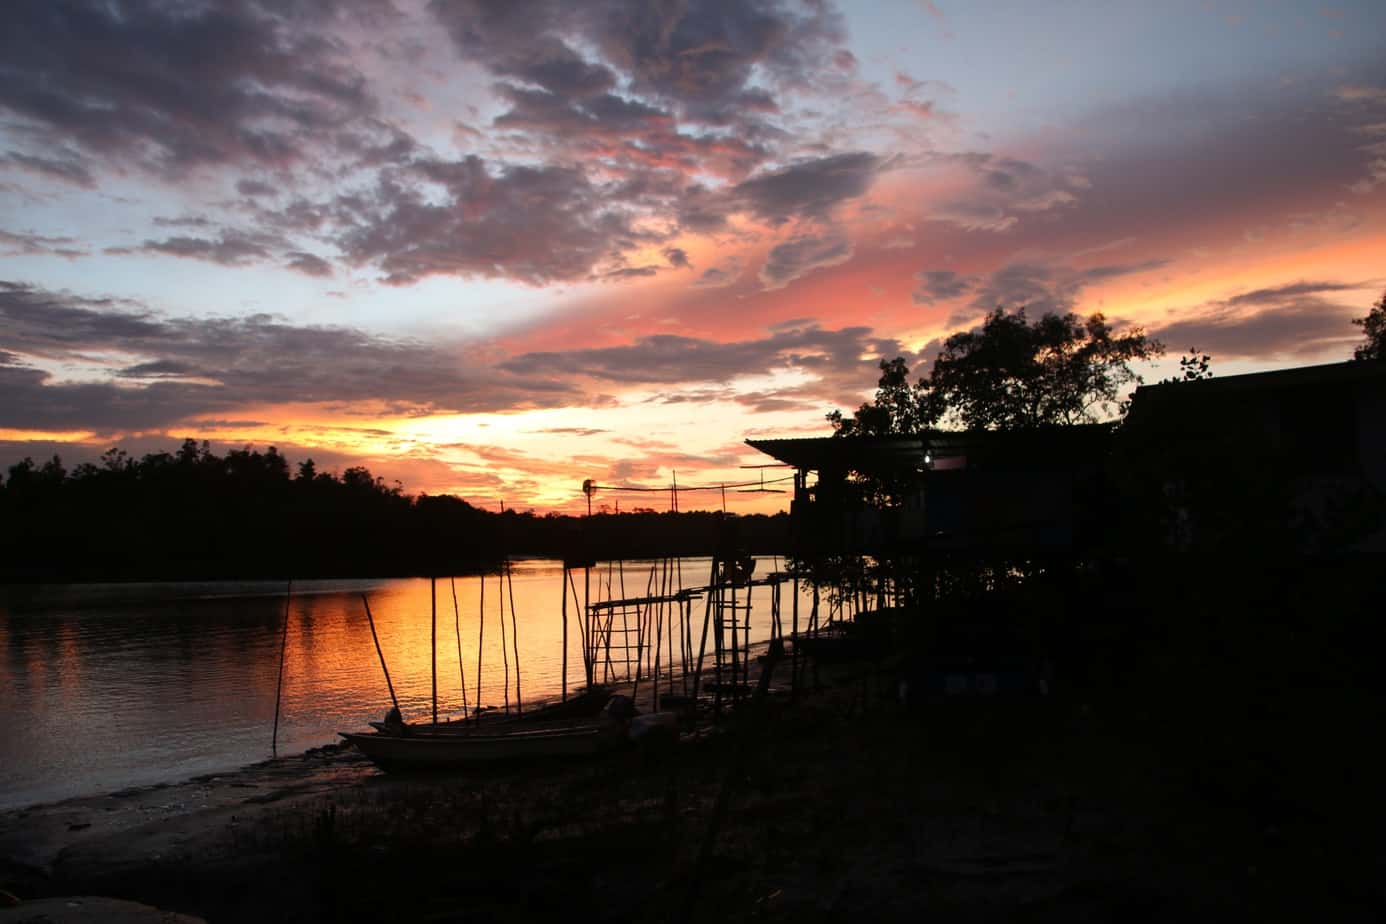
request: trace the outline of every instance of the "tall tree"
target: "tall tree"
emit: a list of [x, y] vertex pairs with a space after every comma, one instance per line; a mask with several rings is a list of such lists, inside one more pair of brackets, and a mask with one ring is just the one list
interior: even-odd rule
[[1102, 415], [1120, 411], [1123, 387], [1143, 381], [1130, 367], [1131, 362], [1156, 358], [1164, 352], [1163, 345], [1136, 326], [1118, 334], [1099, 313], [1086, 317], [1048, 313], [1031, 323], [1022, 308], [1010, 314], [999, 308], [989, 314], [979, 328], [949, 336], [928, 377], [911, 386], [903, 358], [883, 362], [876, 401], [862, 405], [849, 419], [837, 410], [828, 415], [837, 436], [912, 433], [939, 425], [972, 429], [1015, 429], [1055, 424], [1074, 424], [1099, 420]]
[[1014, 429], [1053, 424], [1073, 424], [1093, 421], [1118, 409], [1123, 387], [1142, 382], [1129, 363], [1151, 359], [1163, 353], [1163, 345], [1138, 327], [1117, 334], [1099, 312], [1085, 318], [1048, 313], [1031, 324], [1022, 308], [1011, 314], [999, 308], [988, 315], [981, 328], [949, 336], [922, 390], [924, 419], [978, 429]]
[[851, 417], [845, 417], [839, 409], [827, 414], [837, 436], [872, 436], [917, 433], [928, 424], [922, 417], [922, 408], [923, 382], [911, 385], [909, 381], [909, 368], [902, 356], [889, 360], [880, 360], [881, 373], [874, 402], [863, 403]]
[[1364, 318], [1354, 319], [1352, 323], [1363, 328], [1366, 342], [1355, 349], [1354, 358], [1359, 360], [1386, 359], [1386, 291], [1382, 295]]

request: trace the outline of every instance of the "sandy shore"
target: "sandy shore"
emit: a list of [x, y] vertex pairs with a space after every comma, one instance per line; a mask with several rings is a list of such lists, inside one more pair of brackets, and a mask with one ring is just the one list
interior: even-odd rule
[[349, 748], [331, 745], [301, 755], [266, 761], [226, 773], [200, 776], [182, 782], [133, 788], [100, 795], [81, 797], [0, 813], [0, 859], [52, 875], [61, 863], [89, 863], [117, 868], [162, 860], [197, 848], [209, 834], [240, 825], [252, 825], [270, 806], [281, 807], [357, 785], [377, 773], [369, 762]]

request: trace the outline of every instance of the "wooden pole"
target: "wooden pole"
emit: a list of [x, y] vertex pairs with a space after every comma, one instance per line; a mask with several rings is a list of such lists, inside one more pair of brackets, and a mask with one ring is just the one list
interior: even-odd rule
[[792, 644], [791, 677], [791, 699], [797, 696], [799, 664], [799, 645], [798, 647], [800, 593], [798, 569], [800, 563], [796, 559], [792, 589], [792, 633], [791, 640]]
[[396, 710], [400, 709], [399, 705], [378, 638], [373, 618], [366, 595], [362, 593], [361, 598], [364, 604], [373, 639], [386, 681], [392, 702]]
[[504, 674], [504, 709], [507, 714], [510, 709], [510, 694], [509, 680], [510, 676], [509, 663], [509, 654], [507, 650], [507, 632], [505, 622], [505, 603], [503, 577], [504, 571], [498, 574], [497, 593], [499, 608], [501, 639], [501, 646]]
[[[585, 679], [590, 689], [591, 669], [588, 662], [589, 651], [586, 642], [582, 617], [579, 611], [579, 631]], [[580, 603], [573, 576], [571, 571], [567, 571], [568, 586], [571, 590], [575, 608], [579, 607]]]
[[276, 692], [276, 700], [272, 739], [272, 755], [277, 757], [277, 732], [279, 721], [282, 693], [282, 686], [285, 664], [290, 601], [292, 588], [292, 579], [290, 579], [287, 586], [281, 641], [280, 659]]
[[481, 687], [482, 681], [482, 666], [484, 634], [484, 599], [485, 577], [484, 571], [479, 577], [480, 583], [478, 654], [477, 672], [476, 713], [477, 722], [480, 722], [482, 707]]
[[568, 631], [568, 610], [567, 603], [568, 595], [567, 586], [568, 572], [567, 561], [562, 562], [563, 574], [560, 581], [560, 589], [562, 600], [561, 612], [562, 626], [562, 661], [561, 684], [561, 701], [566, 703], [567, 697], [568, 649], [569, 642]]
[[460, 639], [460, 613], [455, 584], [455, 577], [450, 577], [451, 592], [454, 605], [455, 621], [455, 629], [459, 667], [459, 674], [464, 718], [468, 710], [468, 704], [464, 665]]
[[[593, 687], [596, 654], [591, 633], [590, 590], [590, 567], [584, 561], [584, 591], [581, 621], [583, 628], [584, 645], [588, 647], [589, 654], [585, 661], [587, 688]], [[591, 492], [586, 495], [587, 514], [584, 523], [584, 530], [589, 543], [588, 548], [584, 555], [590, 554], [590, 544]]]
[[511, 640], [515, 663], [515, 678], [516, 708], [517, 714], [522, 714], [520, 659], [518, 648], [518, 629], [513, 592], [513, 572], [508, 558], [505, 563], [505, 570], [511, 613]]
[[438, 723], [437, 700], [437, 657], [436, 650], [437, 646], [436, 595], [436, 577], [431, 577], [430, 581], [431, 601], [431, 676], [432, 698], [432, 719], [435, 727]]
[[711, 573], [705, 607], [705, 611], [693, 685], [693, 696], [695, 700], [698, 695], [704, 661], [709, 621], [712, 610], [717, 568], [717, 557], [714, 553], [712, 560]]

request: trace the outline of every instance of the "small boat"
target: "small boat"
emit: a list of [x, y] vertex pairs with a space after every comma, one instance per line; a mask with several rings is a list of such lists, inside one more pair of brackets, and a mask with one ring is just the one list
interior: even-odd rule
[[[594, 684], [589, 688], [575, 693], [567, 699], [532, 708], [522, 713], [484, 712], [479, 717], [454, 719], [436, 723], [412, 723], [405, 726], [410, 734], [449, 734], [475, 732], [479, 725], [489, 729], [517, 724], [530, 725], [558, 720], [591, 718], [599, 715], [612, 696], [611, 691], [601, 684]], [[399, 726], [380, 721], [370, 721], [370, 725], [378, 731], [388, 734], [397, 732]]]
[[[341, 736], [383, 769], [443, 769], [495, 762], [586, 756], [610, 750], [627, 740], [628, 724], [634, 710], [628, 698], [595, 687], [573, 699], [518, 717], [491, 721], [409, 725], [400, 720], [397, 710], [392, 709], [384, 723], [370, 723], [378, 730], [371, 733], [339, 732]], [[601, 700], [601, 714], [593, 714], [592, 703]]]
[[496, 762], [586, 756], [601, 753], [616, 747], [626, 739], [625, 724], [613, 718], [602, 718], [548, 723], [467, 726], [444, 732], [422, 730], [403, 734], [339, 732], [341, 737], [356, 747], [382, 769], [442, 769]]

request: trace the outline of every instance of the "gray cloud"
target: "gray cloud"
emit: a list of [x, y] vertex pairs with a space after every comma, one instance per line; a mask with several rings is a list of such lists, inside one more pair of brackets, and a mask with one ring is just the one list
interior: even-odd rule
[[837, 232], [828, 231], [820, 235], [803, 235], [797, 236], [772, 248], [760, 272], [760, 279], [768, 289], [780, 288], [792, 281], [815, 270], [841, 264], [850, 259], [853, 253], [852, 244], [845, 236]]
[[721, 288], [733, 285], [740, 279], [745, 267], [744, 261], [739, 257], [734, 256], [727, 259], [715, 266], [705, 269], [692, 286], [696, 288]]
[[334, 274], [333, 266], [326, 260], [314, 254], [298, 251], [293, 251], [286, 254], [288, 261], [286, 266], [290, 269], [308, 276], [323, 278], [330, 277]]
[[[242, 232], [226, 231], [214, 239], [180, 236], [159, 240], [148, 240], [134, 250], [149, 253], [204, 260], [226, 266], [238, 266], [269, 258], [270, 252], [263, 241]], [[108, 248], [107, 253], [121, 253], [130, 252], [130, 248]]]
[[1076, 205], [1079, 199], [1072, 190], [1083, 187], [1072, 178], [1053, 174], [1031, 163], [1009, 157], [974, 151], [931, 155], [928, 160], [934, 164], [961, 166], [973, 174], [977, 182], [965, 194], [938, 203], [931, 208], [929, 218], [955, 225], [969, 231], [1009, 231], [1021, 221], [1019, 213], [1043, 213]]
[[243, 195], [250, 197], [274, 196], [278, 194], [278, 190], [270, 184], [259, 180], [249, 179], [242, 179], [236, 183], [237, 191]]
[[0, 164], [7, 164], [41, 176], [55, 179], [85, 188], [95, 188], [95, 181], [87, 165], [80, 156], [72, 152], [68, 152], [61, 158], [56, 158], [23, 153], [16, 151], [10, 151], [0, 160]]
[[335, 208], [353, 226], [336, 242], [352, 263], [378, 265], [390, 284], [405, 285], [431, 275], [503, 276], [534, 285], [585, 278], [599, 265], [646, 238], [632, 229], [628, 212], [612, 202], [578, 168], [550, 166], [508, 166], [494, 171], [474, 155], [459, 161], [419, 161], [413, 171], [436, 188], [431, 198], [421, 189], [383, 178], [370, 198], [340, 197]]
[[[773, 108], [774, 100], [764, 87], [751, 83], [758, 70], [780, 85], [804, 84], [844, 37], [842, 21], [821, 3], [788, 4], [770, 0], [746, 0], [734, 3], [699, 0], [675, 4], [651, 4], [638, 0], [600, 0], [579, 4], [555, 0], [514, 0], [502, 4], [479, 0], [433, 0], [432, 11], [448, 29], [460, 53], [499, 76], [521, 80], [563, 97], [576, 97], [609, 91], [619, 76], [636, 94], [677, 104], [683, 118], [722, 125], [730, 114]], [[579, 46], [597, 57], [591, 59], [575, 50]]]
[[797, 217], [825, 218], [839, 203], [862, 195], [868, 190], [883, 166], [881, 159], [867, 152], [855, 152], [829, 156], [797, 163], [783, 169], [754, 177], [736, 186], [731, 196], [736, 206], [772, 223], [781, 223]]
[[951, 270], [929, 270], [916, 274], [916, 278], [920, 280], [920, 285], [913, 294], [913, 301], [918, 304], [931, 304], [939, 300], [947, 300], [961, 296], [972, 289], [977, 283], [976, 277], [964, 277]]
[[1246, 306], [1271, 306], [1278, 305], [1304, 297], [1359, 290], [1364, 286], [1360, 283], [1341, 283], [1322, 281], [1300, 281], [1279, 286], [1256, 289], [1229, 297], [1222, 304], [1235, 307]]
[[562, 380], [577, 377], [613, 381], [631, 385], [724, 384], [742, 375], [761, 375], [778, 368], [799, 370], [815, 377], [819, 382], [799, 388], [796, 396], [803, 402], [817, 397], [831, 402], [856, 401], [861, 388], [878, 377], [878, 357], [893, 357], [905, 352], [898, 340], [873, 338], [868, 328], [857, 326], [828, 331], [811, 322], [795, 327], [782, 326], [763, 338], [726, 343], [674, 335], [645, 336], [628, 346], [522, 354], [502, 363], [500, 369], [526, 378], [553, 377]]
[[[82, 0], [12, 0], [0, 6], [0, 107], [27, 127], [33, 143], [30, 159], [56, 144], [75, 143], [89, 158], [125, 160], [162, 173], [177, 173], [200, 164], [251, 163], [282, 165], [299, 159], [305, 134], [320, 133], [370, 109], [363, 78], [348, 63], [340, 45], [321, 37], [317, 27], [347, 4], [324, 2], [278, 4], [211, 2], [190, 6], [171, 3]], [[88, 176], [85, 164], [67, 170], [68, 178], [82, 183]]]
[[976, 294], [968, 310], [957, 313], [949, 320], [950, 324], [970, 323], [978, 314], [1001, 307], [1012, 310], [1025, 306], [1033, 317], [1048, 313], [1064, 314], [1073, 310], [1082, 291], [1089, 285], [1117, 277], [1147, 272], [1168, 265], [1169, 260], [1153, 259], [1136, 263], [1103, 265], [1082, 269], [1039, 263], [1011, 263], [992, 273], [974, 289]]
[[17, 233], [0, 230], [0, 256], [52, 255], [71, 259], [88, 255], [88, 251], [79, 248], [79, 242], [74, 238], [66, 236], [48, 236], [29, 233]]
[[1360, 331], [1351, 324], [1351, 319], [1365, 313], [1366, 306], [1355, 307], [1324, 297], [1364, 289], [1362, 284], [1302, 281], [1279, 286], [1252, 290], [1201, 306], [1176, 320], [1155, 328], [1152, 332], [1172, 347], [1184, 347], [1207, 352], [1218, 358], [1264, 358], [1289, 355], [1300, 359], [1338, 355], [1342, 359], [1350, 358], [1352, 345], [1360, 339]]
[[[24, 429], [89, 429], [101, 431], [165, 427], [199, 415], [224, 415], [247, 403], [324, 402], [345, 406], [373, 400], [402, 414], [427, 409], [467, 412], [556, 405], [577, 394], [566, 382], [519, 377], [491, 367], [469, 367], [463, 355], [447, 345], [378, 337], [351, 328], [298, 326], [264, 314], [238, 318], [161, 317], [136, 304], [75, 296], [11, 282], [0, 282], [0, 387], [7, 399], [0, 403], [0, 426]], [[129, 356], [132, 362], [107, 370], [108, 381], [65, 382], [33, 364], [90, 366], [92, 354]], [[140, 387], [114, 383], [116, 379], [149, 382]]]

